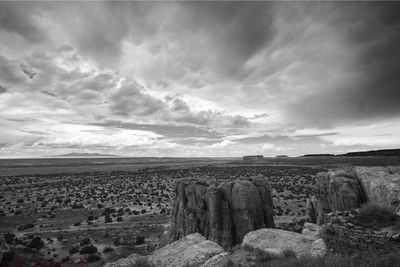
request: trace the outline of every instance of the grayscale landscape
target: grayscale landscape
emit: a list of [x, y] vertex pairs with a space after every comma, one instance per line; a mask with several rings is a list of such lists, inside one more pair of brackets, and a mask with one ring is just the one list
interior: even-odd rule
[[26, 266], [71, 267], [75, 266], [104, 267], [376, 267], [400, 266], [400, 78], [398, 74], [400, 58], [400, 2], [288, 1], [0, 1], [0, 267]]

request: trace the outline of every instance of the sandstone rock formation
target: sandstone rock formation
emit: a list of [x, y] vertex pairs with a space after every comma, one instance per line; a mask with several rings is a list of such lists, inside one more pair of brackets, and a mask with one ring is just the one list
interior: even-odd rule
[[315, 223], [317, 222], [318, 212], [318, 208], [321, 206], [318, 206], [318, 199], [314, 196], [312, 196], [312, 197], [306, 200], [306, 221], [313, 223]]
[[218, 254], [207, 260], [201, 267], [214, 267], [229, 266], [229, 262], [231, 253], [229, 252], [224, 252], [219, 254]]
[[321, 238], [322, 232], [322, 227], [316, 224], [306, 222], [305, 224], [304, 222], [302, 233], [304, 235], [306, 235], [317, 238]]
[[395, 167], [356, 167], [355, 172], [362, 185], [367, 196], [369, 201], [373, 202], [373, 203], [393, 209], [395, 211], [400, 211], [400, 169]]
[[395, 211], [400, 211], [400, 167], [354, 167], [354, 168], [343, 170], [336, 170], [328, 172], [319, 173], [316, 178], [316, 183], [318, 191], [317, 201], [310, 199], [307, 202], [307, 208], [309, 221], [319, 224], [323, 224], [325, 214], [336, 211], [340, 211], [351, 210], [359, 207], [366, 202], [370, 201], [376, 204], [390, 208]]
[[[267, 253], [271, 254], [280, 255], [284, 250], [289, 249], [293, 251], [298, 256], [322, 255], [322, 249], [321, 242], [323, 242], [322, 239], [318, 239], [315, 237], [287, 231], [278, 229], [261, 229], [259, 230], [253, 231], [245, 235], [244, 240], [243, 238], [242, 246], [249, 249], [258, 249], [262, 250]], [[317, 240], [321, 240], [314, 244], [313, 247], [313, 242]], [[321, 252], [321, 253], [318, 253], [318, 248]], [[314, 251], [311, 254], [311, 249]]]
[[135, 253], [126, 258], [120, 259], [118, 261], [114, 262], [107, 263], [107, 264], [102, 267], [129, 267], [135, 265], [133, 264], [137, 264], [137, 261], [141, 259], [145, 259], [146, 257]]
[[338, 170], [327, 172], [318, 173], [316, 179], [316, 183], [318, 191], [318, 202], [317, 206], [318, 208], [316, 222], [319, 224], [323, 223], [324, 218], [324, 214], [334, 211], [350, 210], [359, 207], [368, 200], [361, 183], [354, 170], [350, 170]]
[[325, 243], [322, 238], [321, 238], [312, 242], [310, 251], [310, 255], [313, 257], [322, 257], [326, 255], [327, 251], [327, 247]]
[[214, 256], [225, 252], [223, 248], [216, 243], [205, 239], [201, 234], [196, 233], [187, 236], [179, 240], [165, 246], [157, 250], [149, 257], [149, 261], [156, 266], [164, 267], [200, 266], [208, 260]]
[[249, 232], [254, 230], [263, 228], [274, 227], [272, 194], [266, 179], [262, 177], [256, 177], [254, 178], [244, 178], [222, 183], [218, 185], [211, 185], [208, 181], [195, 179], [183, 179], [178, 181], [175, 188], [176, 197], [172, 215], [172, 223], [171, 228], [167, 236], [167, 242], [177, 240], [189, 234], [198, 232], [203, 235], [209, 240], [216, 242], [225, 248], [233, 246], [241, 243], [244, 236]]

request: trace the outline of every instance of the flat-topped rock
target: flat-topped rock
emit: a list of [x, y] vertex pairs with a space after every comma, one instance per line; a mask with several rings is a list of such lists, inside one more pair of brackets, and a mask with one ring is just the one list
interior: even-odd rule
[[311, 254], [312, 243], [318, 239], [315, 237], [278, 229], [273, 229], [262, 229], [251, 232], [245, 235], [242, 243], [242, 247], [250, 249], [259, 249], [267, 253], [280, 255], [284, 250], [289, 249], [293, 251], [298, 256], [310, 256]]
[[272, 194], [269, 185], [264, 177], [256, 177], [252, 178], [243, 178], [218, 184], [212, 184], [206, 180], [192, 179], [182, 179], [178, 181], [175, 187], [175, 191], [176, 195], [172, 215], [172, 222], [171, 227], [164, 243], [168, 243], [181, 238], [189, 234], [198, 232], [209, 240], [216, 242], [225, 248], [240, 244], [245, 234], [253, 230], [270, 227], [274, 227]]
[[214, 256], [225, 252], [223, 248], [215, 242], [207, 240], [201, 235], [197, 233], [186, 236], [183, 238], [165, 246], [157, 250], [151, 255], [148, 257], [149, 261], [156, 266], [165, 267], [199, 266], [205, 263], [206, 261]]

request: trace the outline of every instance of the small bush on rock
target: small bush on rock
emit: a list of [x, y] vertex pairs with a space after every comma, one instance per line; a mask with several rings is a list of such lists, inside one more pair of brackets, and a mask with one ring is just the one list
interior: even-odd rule
[[352, 221], [355, 224], [364, 227], [378, 230], [384, 227], [391, 226], [399, 224], [400, 217], [396, 213], [385, 207], [380, 206], [372, 203], [367, 203], [362, 206], [359, 210], [357, 214]]

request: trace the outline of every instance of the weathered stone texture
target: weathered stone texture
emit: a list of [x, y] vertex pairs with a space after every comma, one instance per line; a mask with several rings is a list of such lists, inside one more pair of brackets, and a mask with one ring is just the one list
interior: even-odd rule
[[200, 234], [196, 233], [197, 234], [192, 234], [165, 246], [157, 250], [151, 255], [148, 257], [149, 261], [156, 266], [165, 267], [198, 266], [203, 266], [201, 265], [214, 256], [225, 252], [221, 246], [214, 242], [207, 240]]
[[240, 244], [245, 234], [251, 231], [262, 228], [274, 227], [272, 194], [266, 179], [262, 177], [256, 177], [254, 178], [244, 178], [222, 183], [218, 185], [211, 185], [208, 181], [195, 179], [183, 179], [178, 181], [175, 188], [176, 196], [172, 216], [172, 225], [167, 237], [168, 242], [177, 240], [189, 234], [198, 232], [205, 236], [208, 240], [214, 241], [226, 248], [236, 244]]

